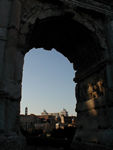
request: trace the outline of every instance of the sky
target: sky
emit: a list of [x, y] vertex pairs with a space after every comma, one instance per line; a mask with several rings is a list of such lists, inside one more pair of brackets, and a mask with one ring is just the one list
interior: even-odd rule
[[76, 115], [75, 110], [76, 103], [75, 94], [75, 84], [73, 80], [73, 79], [75, 75], [73, 67], [73, 64], [69, 62], [69, 60], [60, 53], [53, 49], [51, 51], [47, 51], [43, 49], [31, 49], [25, 56], [23, 72], [22, 90], [21, 111], [20, 113], [23, 114], [25, 113], [25, 107], [28, 107], [28, 114], [33, 114], [40, 115], [43, 110], [45, 110], [49, 113], [62, 111], [64, 107], [67, 111], [68, 111], [69, 115]]

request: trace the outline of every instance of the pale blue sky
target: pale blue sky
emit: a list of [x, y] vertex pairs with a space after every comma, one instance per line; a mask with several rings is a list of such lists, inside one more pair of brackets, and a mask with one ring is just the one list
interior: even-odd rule
[[60, 112], [64, 107], [69, 113], [69, 115], [75, 115], [75, 106], [76, 102], [75, 97], [75, 84], [73, 80], [75, 73], [74, 74], [73, 64], [69, 62], [67, 58], [65, 57], [60, 53], [53, 49], [52, 51], [48, 51], [41, 49], [32, 49], [31, 51], [26, 54], [25, 58], [23, 75], [22, 90], [21, 112], [21, 113], [25, 113], [25, 108], [27, 105], [29, 114], [33, 113], [39, 115], [44, 109], [48, 112]]

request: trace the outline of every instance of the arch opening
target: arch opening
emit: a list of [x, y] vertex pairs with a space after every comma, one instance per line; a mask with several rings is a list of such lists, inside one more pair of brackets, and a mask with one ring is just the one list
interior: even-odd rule
[[[52, 51], [47, 51], [43, 49], [33, 49], [25, 55], [25, 60], [23, 74], [23, 89], [20, 119], [20, 125], [22, 134], [26, 137], [27, 141], [29, 137], [30, 134], [31, 138], [31, 144], [33, 142], [32, 139], [33, 138], [37, 139], [36, 140], [40, 139], [41, 142], [45, 142], [42, 140], [48, 140], [47, 137], [49, 134], [49, 141], [53, 141], [54, 145], [52, 145], [48, 141], [48, 145], [53, 148], [58, 146], [64, 148], [63, 141], [67, 146], [70, 146], [70, 144], [74, 135], [76, 128], [75, 120], [76, 120], [75, 104], [76, 102], [74, 94], [74, 90], [75, 84], [73, 81], [74, 76], [74, 72], [73, 65], [61, 54], [54, 49], [50, 50]], [[42, 148], [44, 144], [38, 143], [38, 145], [34, 142], [37, 146]], [[54, 143], [58, 141], [59, 146]], [[60, 137], [60, 138], [59, 142], [58, 137]], [[60, 145], [61, 140], [62, 142]]]
[[[33, 49], [28, 52], [25, 57], [25, 60], [23, 74], [22, 102], [22, 107], [21, 112], [24, 113], [24, 110], [26, 106], [31, 109], [34, 111], [29, 113], [37, 113], [39, 114], [44, 109], [48, 110], [48, 111], [61, 111], [59, 110], [64, 108], [69, 109], [69, 114], [71, 115], [75, 115], [74, 104], [75, 106], [74, 88], [75, 84], [73, 81], [74, 76], [74, 72], [73, 65], [60, 53], [53, 49], [49, 52], [41, 48], [39, 49]], [[38, 104], [39, 110], [36, 111], [36, 106], [35, 104], [36, 100]], [[35, 108], [35, 112], [31, 106], [33, 102]], [[48, 104], [49, 104], [54, 107], [49, 110], [48, 109], [49, 105]], [[66, 100], [66, 103], [62, 103], [62, 99]], [[28, 107], [28, 99], [29, 99], [30, 103], [30, 105]], [[25, 98], [26, 102], [24, 103], [23, 104]], [[31, 100], [35, 99], [34, 102]], [[46, 109], [46, 105], [47, 103], [47, 108]], [[56, 110], [55, 109], [55, 104], [56, 106]], [[45, 101], [45, 106], [44, 104]], [[58, 109], [57, 107], [58, 104]], [[47, 102], [46, 101], [47, 98]]]

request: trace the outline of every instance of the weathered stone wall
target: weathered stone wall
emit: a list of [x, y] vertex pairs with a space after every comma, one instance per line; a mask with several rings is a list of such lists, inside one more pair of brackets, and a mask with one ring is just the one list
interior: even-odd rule
[[[2, 19], [0, 21], [0, 149], [3, 150], [7, 149], [9, 150], [16, 149], [20, 150], [24, 145], [24, 138], [20, 135], [19, 126], [19, 118], [20, 108], [21, 88], [21, 78], [17, 79], [17, 76], [16, 76], [18, 69], [19, 66], [16, 66], [16, 60], [17, 62], [19, 58], [19, 56], [17, 60], [18, 50], [17, 43], [19, 30], [21, 7], [21, 2], [17, 0], [13, 1], [5, 0], [1, 0], [0, 3], [0, 15]], [[23, 142], [23, 146], [22, 145]]]

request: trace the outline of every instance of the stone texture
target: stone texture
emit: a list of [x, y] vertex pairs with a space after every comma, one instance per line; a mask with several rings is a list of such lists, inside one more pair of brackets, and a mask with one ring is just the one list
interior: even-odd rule
[[24, 150], [25, 148], [25, 143], [26, 143], [24, 138], [21, 136], [17, 136], [13, 134], [10, 136], [8, 135], [4, 136], [0, 136], [0, 149], [3, 150], [14, 150], [12, 149], [17, 150]]
[[21, 9], [21, 4], [19, 0], [14, 0], [13, 4], [12, 5], [11, 19], [10, 21], [9, 28], [16, 28], [18, 31], [20, 27], [20, 23]]
[[0, 28], [0, 40], [7, 40], [7, 29], [5, 28]]
[[3, 101], [0, 101], [0, 133], [4, 132], [5, 128], [5, 105]]
[[[11, 1], [7, 0], [1, 0], [0, 3], [0, 14], [2, 19], [0, 21], [0, 27], [7, 27], [8, 25], [10, 15], [11, 7]], [[6, 10], [6, 8], [7, 8], [7, 9]]]

